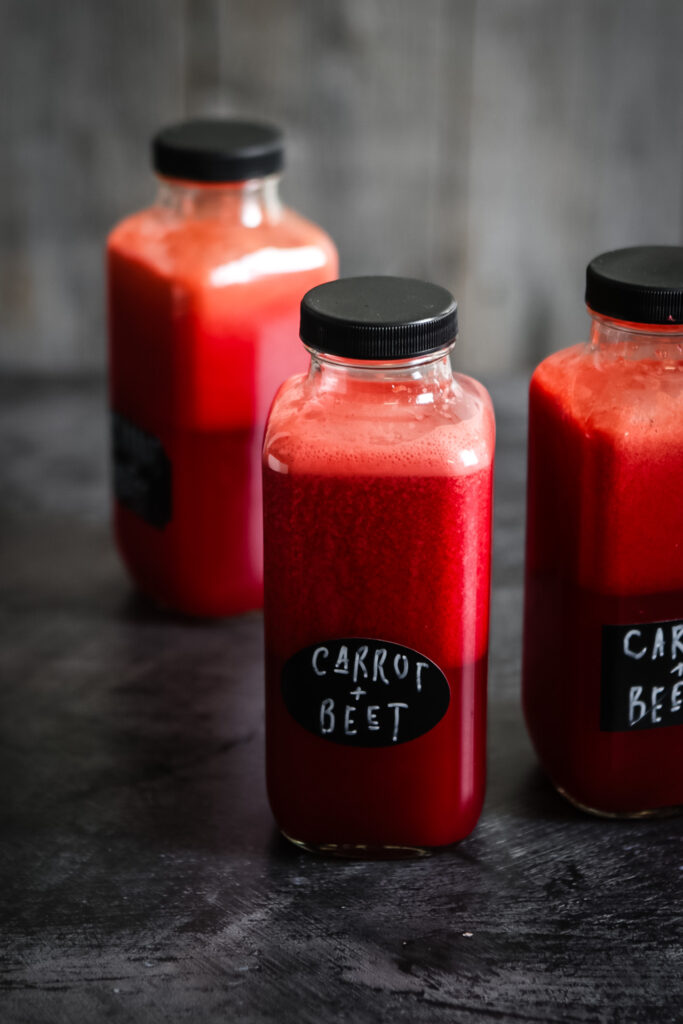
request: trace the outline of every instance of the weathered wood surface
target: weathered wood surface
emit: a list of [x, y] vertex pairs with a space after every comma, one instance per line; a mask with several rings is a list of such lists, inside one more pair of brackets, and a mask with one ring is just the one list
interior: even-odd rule
[[417, 1024], [671, 1024], [680, 1021], [682, 950], [680, 898], [682, 819], [610, 823], [580, 815], [556, 796], [537, 769], [523, 727], [518, 701], [525, 382], [519, 380], [494, 389], [499, 421], [488, 798], [480, 824], [469, 839], [422, 862], [350, 864], [314, 858], [287, 845], [275, 832], [264, 793], [261, 622], [258, 614], [214, 624], [171, 621], [140, 604], [128, 588], [107, 534], [103, 389], [82, 384], [0, 384], [0, 623], [0, 1020], [5, 1024], [113, 1021], [128, 1024], [243, 1021], [247, 1024], [377, 1024], [404, 1020]]
[[0, 368], [78, 371], [101, 367], [104, 361], [102, 243], [115, 220], [150, 200], [153, 190], [148, 165], [148, 138], [157, 125], [189, 115], [223, 113], [273, 118], [285, 126], [290, 145], [285, 198], [327, 227], [339, 243], [343, 273], [394, 272], [433, 278], [453, 288], [461, 300], [463, 366], [497, 373], [525, 365], [585, 333], [582, 293], [585, 262], [604, 248], [647, 242], [681, 243], [683, 228], [683, 60], [683, 4], [678, 0], [388, 0], [71, 0], [0, 0], [0, 189]]

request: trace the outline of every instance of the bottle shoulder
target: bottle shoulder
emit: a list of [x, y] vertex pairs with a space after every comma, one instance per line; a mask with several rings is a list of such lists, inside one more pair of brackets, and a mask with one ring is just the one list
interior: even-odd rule
[[635, 435], [648, 433], [653, 425], [665, 429], [669, 438], [683, 436], [683, 361], [668, 360], [659, 356], [638, 358], [627, 354], [580, 344], [557, 352], [546, 358], [534, 371], [530, 384], [530, 411], [532, 415], [544, 414], [568, 426], [573, 424], [587, 436], [599, 433], [624, 439], [626, 443], [632, 443]]
[[333, 242], [323, 230], [286, 208], [276, 220], [252, 226], [212, 217], [184, 218], [160, 206], [152, 206], [129, 216], [115, 226], [108, 237], [107, 248], [110, 260], [130, 261], [148, 266], [157, 273], [212, 287], [221, 287], [227, 284], [244, 284], [260, 278], [280, 274], [324, 274], [324, 280], [337, 275], [337, 254]]
[[107, 237], [107, 248], [111, 250], [118, 250], [128, 247], [135, 239], [142, 238], [155, 231], [156, 209], [153, 205], [126, 215], [111, 228]]
[[289, 243], [293, 246], [308, 245], [318, 246], [336, 261], [337, 257], [337, 251], [336, 246], [331, 237], [321, 226], [305, 217], [297, 211], [287, 206], [283, 206], [281, 218], [277, 224], [272, 225], [272, 230], [280, 236], [285, 244]]
[[322, 473], [355, 473], [423, 475], [445, 474], [463, 475], [492, 467], [495, 442], [495, 424], [492, 403], [485, 388], [474, 379], [454, 374], [449, 396], [440, 395], [437, 401], [420, 401], [429, 391], [416, 392], [414, 396], [371, 390], [344, 394], [320, 391], [309, 374], [291, 378], [282, 385], [272, 405], [264, 443], [265, 464], [283, 471]]

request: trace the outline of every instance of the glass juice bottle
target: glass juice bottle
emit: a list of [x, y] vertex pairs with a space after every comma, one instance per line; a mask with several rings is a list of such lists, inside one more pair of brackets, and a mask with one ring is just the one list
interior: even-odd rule
[[586, 299], [592, 319], [590, 341], [551, 355], [535, 370], [530, 387], [529, 455], [523, 693], [526, 721], [540, 760], [556, 787], [579, 807], [606, 815], [644, 815], [683, 804], [683, 412], [683, 248], [640, 247], [607, 253], [590, 262], [587, 273]]
[[110, 386], [113, 432], [115, 534], [123, 560], [140, 589], [160, 604], [193, 615], [227, 615], [260, 606], [262, 599], [262, 556], [260, 451], [267, 410], [281, 381], [306, 365], [295, 337], [300, 297], [309, 287], [337, 276], [337, 256], [332, 242], [321, 229], [280, 204], [278, 189], [283, 150], [281, 133], [274, 127], [237, 120], [190, 121], [161, 131], [153, 141], [153, 163], [160, 182], [156, 204], [124, 220], [111, 233], [108, 244]]
[[452, 372], [449, 356], [457, 333], [456, 304], [447, 289], [410, 279], [373, 277], [344, 279], [312, 289], [302, 300], [301, 337], [311, 356], [309, 371], [284, 383], [273, 404], [264, 441], [265, 591], [267, 748], [268, 790], [274, 816], [285, 835], [303, 847], [350, 856], [400, 856], [459, 840], [472, 830], [480, 814], [485, 786], [485, 730], [494, 416], [488, 393], [478, 382]]

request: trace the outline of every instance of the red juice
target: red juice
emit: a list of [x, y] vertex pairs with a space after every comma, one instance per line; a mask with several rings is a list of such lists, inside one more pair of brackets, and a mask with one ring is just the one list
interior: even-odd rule
[[[286, 835], [309, 847], [338, 850], [441, 846], [468, 835], [479, 817], [484, 794], [491, 501], [494, 428], [492, 408], [485, 388], [465, 376], [453, 376], [446, 355], [426, 365], [345, 366], [314, 353], [311, 372], [285, 383], [274, 402], [264, 443], [264, 501], [266, 588], [267, 769], [269, 797], [277, 822]], [[446, 712], [430, 728], [406, 742], [390, 742], [410, 721], [412, 696], [396, 701], [394, 669], [376, 672], [376, 662], [407, 667], [412, 655], [426, 660], [444, 674], [450, 695]], [[316, 652], [321, 730], [290, 713], [282, 683], [290, 658], [308, 649]], [[368, 653], [349, 685], [330, 705], [333, 672], [344, 674], [343, 650]], [[387, 728], [387, 743], [373, 747], [371, 728], [379, 730]], [[342, 716], [350, 717], [352, 740], [342, 743]], [[336, 742], [323, 735], [334, 719]]]
[[533, 374], [530, 392], [529, 455], [523, 697], [528, 728], [540, 759], [555, 785], [579, 806], [606, 814], [639, 814], [683, 804], [683, 685], [677, 686], [683, 674], [683, 450], [683, 335], [680, 327], [639, 325], [596, 316], [591, 345], [569, 348], [546, 359]]
[[[114, 528], [121, 555], [140, 589], [161, 604], [194, 615], [228, 615], [260, 606], [262, 599], [262, 549], [260, 447], [268, 408], [281, 381], [307, 363], [296, 339], [300, 295], [310, 287], [337, 275], [335, 247], [321, 229], [278, 203], [276, 178], [271, 175], [242, 181], [187, 181], [163, 179], [160, 200], [155, 206], [123, 221], [109, 237], [110, 400], [114, 416], [115, 489]], [[228, 131], [227, 153], [238, 154], [238, 166], [226, 173], [239, 173], [239, 148]], [[189, 157], [207, 156], [195, 138]]]

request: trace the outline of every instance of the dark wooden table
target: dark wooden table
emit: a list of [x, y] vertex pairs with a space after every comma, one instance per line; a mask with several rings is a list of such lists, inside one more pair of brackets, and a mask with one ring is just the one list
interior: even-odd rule
[[290, 847], [275, 831], [264, 792], [261, 619], [257, 614], [212, 624], [173, 620], [148, 608], [131, 592], [110, 543], [107, 519], [106, 434], [101, 383], [12, 381], [0, 386], [1, 665], [0, 1018], [3, 1024], [123, 1022], [382, 1022], [494, 1024], [501, 1022], [671, 1022], [683, 1020], [680, 894], [683, 862], [682, 819], [612, 823], [580, 815], [555, 794], [535, 765], [519, 709], [525, 381], [494, 387], [499, 423], [490, 703], [488, 797], [482, 818], [471, 838], [424, 861], [362, 864], [318, 859]]

